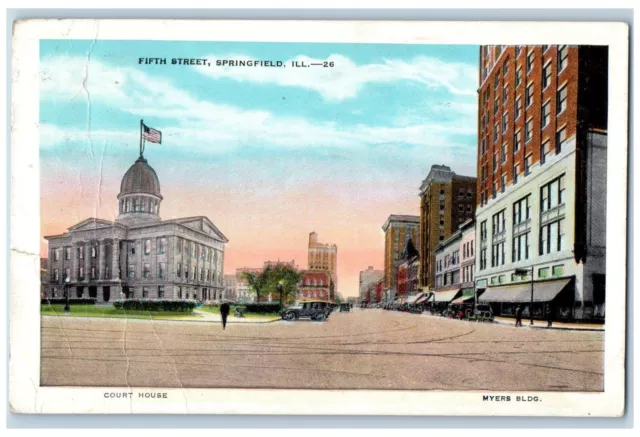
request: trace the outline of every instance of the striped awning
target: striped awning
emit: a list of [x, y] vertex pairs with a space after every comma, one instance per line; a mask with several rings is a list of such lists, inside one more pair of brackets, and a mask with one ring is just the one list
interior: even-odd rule
[[421, 295], [414, 303], [416, 304], [420, 304], [426, 302], [432, 295], [432, 293], [428, 292], [426, 293], [422, 293], [422, 297]]
[[406, 302], [409, 304], [413, 304], [417, 303], [418, 299], [422, 298], [423, 297], [425, 293], [419, 293], [415, 295], [409, 297]]

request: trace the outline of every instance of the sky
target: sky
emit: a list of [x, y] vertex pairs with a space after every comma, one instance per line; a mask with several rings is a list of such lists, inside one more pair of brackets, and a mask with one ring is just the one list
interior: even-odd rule
[[[259, 267], [267, 260], [295, 260], [301, 269], [307, 267], [308, 233], [317, 231], [320, 241], [338, 245], [338, 291], [344, 296], [357, 296], [359, 272], [370, 266], [383, 269], [384, 234], [381, 227], [390, 214], [419, 214], [418, 188], [433, 164], [449, 165], [457, 174], [476, 174], [478, 58], [478, 46], [366, 44], [44, 40], [40, 47], [41, 236], [57, 234], [90, 216], [114, 221], [117, 215], [117, 196], [122, 176], [138, 157], [140, 121], [163, 132], [162, 145], [146, 144], [145, 157], [158, 174], [164, 199], [160, 211], [162, 219], [199, 215], [208, 216], [230, 241], [225, 248], [225, 275], [240, 267]], [[215, 60], [248, 60], [282, 61], [286, 67], [217, 67]], [[172, 58], [208, 59], [209, 66], [171, 64]], [[334, 67], [293, 68], [291, 62], [333, 62]], [[167, 65], [140, 64], [140, 58], [166, 58]], [[46, 239], [41, 239], [41, 255], [47, 255]]]

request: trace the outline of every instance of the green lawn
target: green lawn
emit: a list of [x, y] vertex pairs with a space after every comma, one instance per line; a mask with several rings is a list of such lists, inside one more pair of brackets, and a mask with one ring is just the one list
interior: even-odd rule
[[[82, 305], [70, 305], [70, 315], [82, 317], [99, 317], [118, 318], [157, 319], [167, 319], [165, 318], [177, 319], [192, 316], [194, 313], [161, 312], [155, 311], [133, 311], [114, 308], [112, 305], [108, 306]], [[64, 315], [64, 305], [60, 304], [41, 304], [41, 314], [46, 315]]]

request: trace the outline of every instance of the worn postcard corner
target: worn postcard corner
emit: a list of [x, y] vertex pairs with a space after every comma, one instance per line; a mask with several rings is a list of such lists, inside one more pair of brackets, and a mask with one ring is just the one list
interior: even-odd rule
[[627, 148], [628, 29], [618, 23], [539, 23], [387, 22], [76, 20], [29, 20], [14, 23], [12, 74], [10, 411], [20, 413], [73, 414], [286, 414], [528, 416], [619, 416], [624, 415], [626, 202]]

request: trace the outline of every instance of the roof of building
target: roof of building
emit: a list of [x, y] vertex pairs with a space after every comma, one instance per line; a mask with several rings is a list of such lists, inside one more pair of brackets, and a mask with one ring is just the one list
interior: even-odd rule
[[419, 224], [420, 217], [412, 215], [401, 215], [391, 214], [387, 219], [383, 225], [382, 229], [386, 232], [391, 223], [402, 223]]
[[191, 222], [200, 221], [208, 226], [219, 239], [226, 243], [228, 240], [224, 234], [212, 223], [210, 219], [205, 216], [193, 216], [188, 217], [165, 220], [150, 223], [124, 224], [107, 220], [95, 218], [88, 218], [68, 228], [67, 232], [61, 234], [44, 236], [45, 239], [51, 239], [68, 237], [70, 232], [102, 229], [112, 227], [119, 227], [129, 229], [139, 229], [147, 227], [155, 227], [170, 224], [176, 224], [187, 227], [190, 230], [198, 232], [206, 235], [211, 236], [211, 233], [207, 233], [204, 228], [200, 229], [187, 225]]
[[162, 199], [159, 180], [155, 170], [150, 166], [145, 158], [140, 157], [135, 162], [127, 171], [122, 179], [120, 191], [118, 198], [128, 194], [136, 194], [141, 193], [154, 195]]
[[463, 233], [459, 230], [454, 233], [448, 238], [440, 243], [435, 249], [435, 251], [440, 251], [444, 249], [451, 244], [461, 238], [462, 234]]
[[423, 196], [425, 191], [429, 187], [431, 183], [435, 182], [440, 183], [450, 183], [454, 178], [458, 180], [468, 180], [470, 181], [478, 179], [476, 177], [459, 175], [452, 171], [450, 167], [443, 165], [432, 165], [427, 177], [423, 180], [419, 189], [419, 196]]

